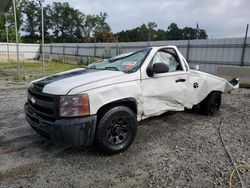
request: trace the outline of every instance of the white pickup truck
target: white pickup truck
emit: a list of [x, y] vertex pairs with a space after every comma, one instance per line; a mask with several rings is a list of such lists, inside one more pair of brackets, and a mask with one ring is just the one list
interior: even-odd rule
[[168, 111], [183, 111], [185, 108], [190, 109], [197, 105], [204, 114], [212, 114], [219, 110], [221, 102], [221, 93], [225, 91], [230, 91], [239, 87], [239, 80], [235, 78], [229, 82], [222, 78], [196, 70], [191, 70], [187, 62], [183, 56], [175, 46], [164, 46], [162, 47], [151, 47], [136, 52], [125, 54], [99, 62], [91, 64], [87, 67], [73, 70], [65, 72], [33, 81], [28, 89], [28, 101], [25, 105], [25, 109], [26, 119], [34, 130], [39, 134], [57, 143], [61, 143], [69, 145], [74, 145], [89, 146], [95, 143], [101, 151], [107, 154], [112, 154], [124, 151], [131, 145], [136, 135], [137, 126], [137, 122], [148, 117], [156, 116]]

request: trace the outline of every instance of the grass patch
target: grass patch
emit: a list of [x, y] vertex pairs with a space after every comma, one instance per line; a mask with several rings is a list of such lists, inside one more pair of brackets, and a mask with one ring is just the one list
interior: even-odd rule
[[[18, 80], [17, 71], [17, 66], [16, 62], [11, 62], [7, 63], [3, 62], [0, 62], [0, 78], [6, 80], [17, 82], [29, 81], [43, 77], [42, 74], [42, 62], [37, 61], [34, 61], [30, 62], [21, 62], [20, 65], [20, 80]], [[83, 65], [73, 64], [68, 64], [57, 62], [51, 62], [47, 63], [46, 61], [45, 66], [45, 76], [53, 75], [54, 74], [73, 69], [81, 67], [83, 67]]]

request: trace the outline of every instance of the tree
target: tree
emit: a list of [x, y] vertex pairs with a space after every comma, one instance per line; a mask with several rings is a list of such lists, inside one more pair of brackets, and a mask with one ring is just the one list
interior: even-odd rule
[[[157, 24], [153, 22], [149, 22], [147, 25], [143, 24], [139, 27], [137, 27], [133, 29], [119, 32], [115, 34], [119, 39], [119, 41], [124, 42], [146, 41], [151, 40], [151, 41], [162, 40], [176, 40], [195, 39], [196, 37], [196, 29], [190, 27], [186, 27], [182, 29], [178, 27], [179, 26], [175, 23], [171, 23], [168, 27], [166, 31], [165, 31], [161, 29], [156, 30], [157, 26]], [[206, 33], [206, 31], [201, 29], [200, 33], [200, 37], [201, 39], [205, 39], [208, 37]]]
[[154, 29], [157, 28], [157, 24], [154, 22], [148, 22], [147, 26], [148, 30], [148, 36], [149, 34], [148, 40], [156, 40], [158, 35], [157, 31]]
[[39, 29], [38, 31], [40, 21], [38, 12], [39, 10], [37, 1], [31, 0], [33, 1], [25, 0], [23, 2], [23, 8], [22, 12], [25, 16], [26, 18], [23, 25], [22, 30], [25, 34], [25, 36], [23, 37], [25, 40], [25, 42], [33, 42], [38, 39], [38, 37]]
[[[185, 27], [184, 29], [183, 27], [183, 33], [184, 39], [196, 39], [196, 34], [197, 30], [193, 28], [189, 27]], [[200, 39], [207, 39], [208, 37], [205, 30], [201, 29], [200, 32]]]
[[179, 40], [183, 39], [183, 34], [182, 29], [180, 29], [176, 23], [171, 23], [168, 27], [167, 32], [166, 30], [167, 34], [167, 39], [170, 40]]
[[157, 32], [157, 36], [155, 40], [159, 41], [164, 40], [166, 40], [166, 32], [164, 30], [160, 29], [158, 29]]
[[97, 20], [98, 19], [96, 15], [87, 15], [83, 21], [83, 31], [84, 37], [86, 41], [87, 42], [91, 42], [91, 39], [95, 26], [96, 28]]
[[[51, 23], [52, 17], [52, 7], [49, 5], [48, 5], [43, 8], [44, 20], [44, 36], [45, 42], [51, 42], [51, 35], [50, 31], [52, 27], [52, 21]], [[41, 37], [42, 31], [41, 14], [41, 10], [39, 6], [38, 17], [38, 26], [39, 36], [39, 40], [41, 40], [42, 36]]]
[[183, 29], [183, 33], [184, 39], [196, 39], [196, 29], [190, 27], [186, 27], [184, 28]]
[[116, 41], [116, 38], [111, 31], [110, 27], [106, 21], [108, 15], [104, 12], [103, 14], [102, 12], [98, 15], [87, 15], [83, 21], [83, 31], [84, 37], [86, 42], [112, 42]]
[[153, 31], [157, 26], [158, 25], [154, 22], [148, 22], [147, 26], [150, 31]]
[[67, 3], [54, 2], [52, 8], [53, 6], [51, 13], [51, 28], [49, 28], [53, 31], [54, 39], [57, 42], [68, 42], [66, 41], [72, 42], [76, 42], [78, 38], [79, 36], [81, 41], [82, 37], [82, 29], [83, 25], [82, 24], [82, 20], [84, 20], [85, 15], [81, 12], [79, 10], [75, 9], [72, 7]]
[[100, 14], [96, 16], [96, 24], [93, 30], [93, 35], [97, 42], [106, 42], [103, 37], [103, 34], [105, 33], [107, 33], [105, 34], [110, 33], [109, 35], [111, 35], [111, 31], [110, 27], [106, 21], [108, 15], [104, 11], [104, 13], [101, 12]]
[[208, 36], [205, 30], [203, 29], [201, 29], [200, 32], [200, 39], [207, 39], [208, 37]]
[[[0, 41], [6, 42], [6, 22], [8, 26], [9, 36], [9, 41], [15, 41], [15, 28], [14, 17], [13, 12], [9, 12], [11, 11], [7, 12], [7, 21], [4, 14], [0, 14]], [[20, 33], [19, 31], [22, 23], [23, 17], [22, 15], [23, 5], [22, 3], [19, 3], [16, 7], [17, 24], [18, 34], [20, 39]]]
[[6, 28], [5, 30], [6, 26], [5, 28], [6, 24], [5, 26], [6, 21], [5, 16], [2, 14], [0, 14], [0, 41], [5, 42], [6, 42]]
[[82, 19], [83, 21], [86, 15], [78, 10], [75, 10], [73, 17], [75, 20], [75, 28], [73, 33], [73, 37], [74, 36], [76, 41], [78, 42], [82, 42], [84, 41], [83, 38], [83, 28]]

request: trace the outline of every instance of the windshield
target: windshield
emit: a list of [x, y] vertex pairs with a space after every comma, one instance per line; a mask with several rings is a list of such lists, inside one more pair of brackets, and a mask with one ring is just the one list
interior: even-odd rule
[[134, 72], [138, 69], [143, 62], [147, 55], [151, 49], [149, 48], [147, 49], [146, 49], [132, 53], [127, 54], [114, 57], [115, 58], [106, 59], [102, 61], [88, 65], [87, 68], [104, 70], [108, 70], [121, 71], [125, 73], [129, 73]]

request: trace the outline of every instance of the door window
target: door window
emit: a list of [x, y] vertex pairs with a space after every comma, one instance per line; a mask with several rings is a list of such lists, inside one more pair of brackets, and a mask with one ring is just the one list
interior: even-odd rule
[[163, 63], [167, 64], [169, 68], [169, 72], [171, 72], [183, 70], [181, 65], [178, 59], [176, 54], [175, 53], [168, 50], [160, 50], [162, 51], [158, 51], [155, 55], [152, 61], [152, 66], [155, 63]]

